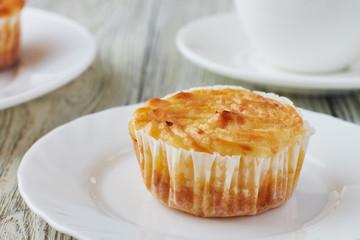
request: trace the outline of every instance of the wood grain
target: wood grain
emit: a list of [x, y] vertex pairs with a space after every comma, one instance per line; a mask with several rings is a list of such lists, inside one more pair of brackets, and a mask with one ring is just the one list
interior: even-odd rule
[[[35, 141], [56, 127], [84, 115], [112, 107], [144, 101], [151, 97], [160, 97], [172, 92], [190, 87], [219, 84], [240, 84], [247, 88], [269, 91], [269, 87], [250, 84], [211, 73], [189, 62], [180, 55], [175, 46], [175, 36], [181, 26], [194, 19], [216, 13], [231, 10], [232, 0], [127, 0], [87, 0], [77, 1], [65, 0], [59, 1], [37, 0], [29, 0], [27, 5], [52, 11], [69, 17], [79, 22], [93, 33], [97, 41], [98, 51], [95, 61], [88, 70], [72, 82], [61, 88], [35, 100], [4, 110], [0, 112], [0, 239], [72, 239], [72, 237], [55, 230], [44, 221], [29, 210], [20, 196], [17, 188], [16, 173], [22, 157]], [[312, 96], [283, 93], [293, 100], [296, 105], [303, 108], [332, 115], [360, 125], [360, 90], [343, 95], [331, 96]], [[279, 88], [270, 90], [279, 93]]]

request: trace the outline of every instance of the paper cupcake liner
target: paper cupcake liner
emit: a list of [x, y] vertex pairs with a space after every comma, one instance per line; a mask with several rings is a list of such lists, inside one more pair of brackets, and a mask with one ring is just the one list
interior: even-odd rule
[[157, 140], [141, 131], [135, 130], [136, 138], [134, 144], [145, 185], [149, 191], [166, 205], [195, 215], [208, 217], [225, 216], [254, 215], [279, 206], [286, 202], [296, 187], [309, 139], [307, 136], [298, 143], [287, 147], [270, 158], [260, 158], [236, 156], [222, 156], [217, 153], [213, 154], [177, 149], [162, 141]]
[[0, 69], [6, 68], [11, 66], [17, 60], [20, 44], [20, 12], [8, 17], [1, 17], [0, 20]]

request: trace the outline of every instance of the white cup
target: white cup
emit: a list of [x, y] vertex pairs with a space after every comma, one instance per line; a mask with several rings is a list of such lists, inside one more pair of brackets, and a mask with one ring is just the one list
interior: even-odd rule
[[245, 34], [257, 55], [270, 64], [276, 67], [292, 71], [311, 73], [318, 73], [333, 72], [342, 70], [349, 66], [360, 54], [360, 0], [235, 0], [236, 10]]

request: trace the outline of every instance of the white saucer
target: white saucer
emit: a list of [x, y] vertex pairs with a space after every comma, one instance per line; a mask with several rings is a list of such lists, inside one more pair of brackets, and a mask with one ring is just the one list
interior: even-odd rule
[[82, 239], [131, 239], [136, 240], [179, 239], [264, 239], [268, 240], [307, 239], [357, 239], [360, 235], [360, 181], [359, 174], [360, 164], [359, 157], [360, 127], [356, 125], [322, 114], [304, 111], [304, 116], [317, 131], [311, 139], [308, 151], [297, 188], [292, 196], [285, 205], [257, 216], [249, 217], [220, 218], [206, 219], [192, 216], [166, 207], [148, 193], [143, 183], [127, 127], [129, 118], [139, 104], [111, 109], [83, 117], [55, 129], [36, 142], [23, 157], [18, 172], [18, 184], [20, 193], [31, 210], [40, 216], [56, 229]]
[[177, 35], [176, 42], [179, 51], [190, 61], [210, 71], [233, 78], [258, 84], [290, 88], [294, 88], [308, 90], [330, 90], [334, 92], [349, 90], [360, 89], [360, 59], [345, 71], [336, 73], [317, 75], [301, 74], [283, 71], [272, 67], [264, 62], [258, 57], [254, 53], [245, 37], [235, 13], [224, 13], [193, 21], [181, 28]]
[[96, 45], [92, 35], [83, 27], [74, 21], [54, 13], [29, 7], [25, 7], [22, 13], [21, 26], [21, 41], [20, 60], [14, 67], [0, 72], [0, 109], [2, 109], [22, 103], [43, 95], [64, 85], [74, 79], [87, 69], [94, 59], [96, 51]]

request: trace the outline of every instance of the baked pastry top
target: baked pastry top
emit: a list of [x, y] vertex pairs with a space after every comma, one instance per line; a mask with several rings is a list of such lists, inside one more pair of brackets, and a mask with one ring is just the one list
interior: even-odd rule
[[288, 104], [284, 104], [272, 99], [264, 97], [252, 92], [240, 89], [224, 88], [226, 89], [204, 89], [187, 92], [180, 92], [164, 99], [152, 98], [147, 101], [144, 106], [136, 110], [129, 124], [130, 135], [135, 139], [135, 130], [141, 130], [157, 140], [161, 140], [176, 148], [180, 148], [213, 154], [215, 152], [223, 156], [241, 155], [258, 157], [275, 155], [280, 150], [300, 139], [305, 133], [302, 119], [294, 108]]
[[0, 0], [0, 17], [4, 17], [9, 16], [19, 11], [24, 7], [25, 1], [23, 0]]

